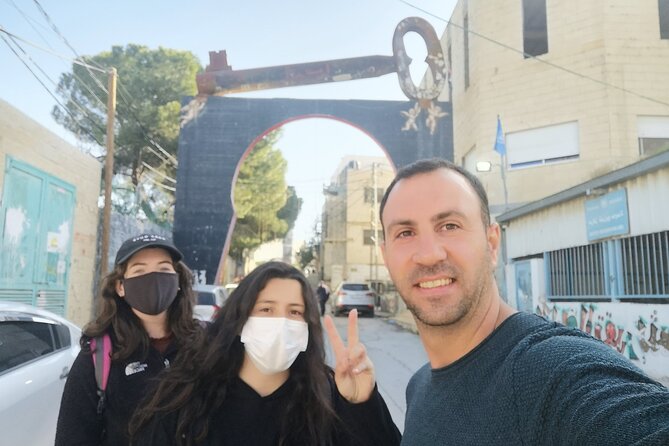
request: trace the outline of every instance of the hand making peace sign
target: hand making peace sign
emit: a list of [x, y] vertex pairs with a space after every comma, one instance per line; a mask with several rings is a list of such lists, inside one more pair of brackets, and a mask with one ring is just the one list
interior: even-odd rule
[[338, 332], [331, 317], [327, 314], [324, 318], [324, 324], [335, 355], [335, 380], [339, 393], [351, 403], [360, 403], [368, 400], [375, 386], [374, 366], [367, 354], [364, 345], [359, 342], [358, 331], [358, 317], [357, 310], [351, 310], [348, 316], [347, 345], [345, 345]]

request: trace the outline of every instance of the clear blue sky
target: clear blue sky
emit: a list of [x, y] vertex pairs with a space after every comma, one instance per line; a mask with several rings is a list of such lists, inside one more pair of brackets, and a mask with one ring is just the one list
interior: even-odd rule
[[[208, 51], [227, 49], [229, 64], [235, 69], [239, 69], [373, 55], [392, 55], [392, 35], [396, 26], [404, 17], [419, 16], [427, 19], [441, 37], [447, 23], [397, 0], [343, 0], [328, 2], [298, 0], [237, 2], [204, 0], [182, 1], [145, 1], [37, 0], [55, 26], [79, 55], [93, 55], [110, 49], [112, 45], [141, 44], [154, 48], [160, 46], [194, 52], [204, 67], [208, 62]], [[341, 157], [347, 154], [383, 155], [378, 146], [358, 130], [335, 121], [308, 119], [286, 125], [283, 138], [279, 144], [288, 162], [287, 182], [296, 186], [298, 194], [305, 200], [302, 213], [296, 224], [296, 239], [308, 239], [322, 204], [321, 186], [328, 182]], [[10, 50], [4, 41], [0, 41], [0, 97], [73, 144], [75, 139], [52, 120], [50, 113], [55, 101]], [[347, 82], [262, 91], [243, 95], [253, 97], [407, 100], [400, 88], [395, 74], [378, 78]], [[68, 58], [74, 58], [73, 52], [53, 30], [33, 0], [0, 0], [0, 26], [11, 33]], [[71, 63], [48, 53], [19, 42], [39, 68], [27, 61], [48, 87], [55, 92], [53, 84], [40, 70], [56, 83], [62, 72], [71, 71]], [[405, 41], [409, 55], [413, 58], [412, 71], [417, 84], [426, 66], [421, 63], [425, 55], [424, 43], [416, 34], [408, 34]], [[444, 19], [449, 19], [457, 0], [406, 0], [418, 7]]]

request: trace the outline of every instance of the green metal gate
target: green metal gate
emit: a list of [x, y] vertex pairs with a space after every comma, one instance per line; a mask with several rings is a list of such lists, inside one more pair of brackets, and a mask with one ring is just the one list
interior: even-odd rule
[[61, 314], [65, 314], [70, 270], [75, 198], [75, 187], [47, 173], [11, 157], [7, 157], [2, 200], [0, 209], [0, 299], [28, 303]]

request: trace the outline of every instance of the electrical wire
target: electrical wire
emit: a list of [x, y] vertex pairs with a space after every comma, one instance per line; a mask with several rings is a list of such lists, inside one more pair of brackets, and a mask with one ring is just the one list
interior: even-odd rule
[[[77, 57], [78, 59], [82, 59], [82, 58], [61, 32], [39, 2], [38, 0], [33, 0], [37, 7], [45, 18], [53, 30], [63, 41]], [[168, 158], [176, 166], [176, 159], [173, 157], [156, 142], [155, 142], [154, 138], [150, 137], [144, 126], [135, 114], [132, 108], [132, 105], [129, 105], [129, 109], [134, 119], [139, 126], [145, 138]], [[89, 72], [91, 78], [94, 82], [105, 94], [110, 95], [107, 89], [91, 71], [86, 64], [85, 67]], [[105, 105], [90, 89], [85, 82], [84, 82], [75, 75], [73, 70], [73, 73], [95, 98], [103, 104], [103, 107]], [[129, 101], [121, 93], [121, 96], [128, 105]], [[120, 81], [117, 81], [117, 85], [121, 85]], [[121, 115], [118, 112], [117, 115]]]
[[45, 27], [34, 19], [30, 17], [19, 8], [13, 0], [5, 0], [5, 2], [12, 5], [26, 21], [28, 24], [37, 34], [42, 40], [49, 48], [53, 49], [47, 40], [33, 24], [33, 22], [45, 29]]
[[[82, 66], [87, 70], [93, 81], [105, 94], [109, 94], [107, 89], [94, 74], [91, 70], [95, 70], [99, 72], [107, 73], [110, 70], [99, 65], [95, 66], [85, 63], [79, 61], [84, 60], [60, 31], [49, 15], [37, 0], [33, 0], [37, 7], [52, 29], [61, 39], [73, 53], [78, 58], [74, 60], [67, 58], [65, 59]], [[144, 136], [148, 141], [152, 145], [162, 152], [169, 162], [176, 167], [179, 165], [176, 159], [151, 137], [143, 124], [139, 119], [135, 113], [132, 105], [128, 98], [121, 93], [121, 97], [128, 106], [131, 114], [134, 120], [138, 125]], [[97, 101], [106, 109], [106, 104], [91, 89], [73, 70], [72, 74]], [[30, 44], [44, 51], [51, 52], [32, 43]], [[124, 88], [120, 82], [117, 82], [120, 88]], [[120, 114], [117, 109], [117, 115], [120, 116]], [[73, 104], [80, 105], [73, 101]], [[0, 31], [5, 31], [1, 27]], [[160, 159], [165, 159], [159, 156]]]
[[102, 72], [106, 72], [106, 71], [82, 62], [81, 61], [61, 54], [43, 47], [25, 39], [7, 30], [0, 25], [0, 32], [12, 37], [17, 40], [30, 46], [50, 54], [74, 64], [80, 65], [95, 70]]
[[[669, 107], [669, 103], [641, 94], [632, 90], [609, 83], [600, 79], [594, 78], [536, 56], [527, 53], [512, 46], [496, 40], [474, 31], [470, 29], [466, 29], [468, 33], [511, 51], [522, 55], [526, 58], [535, 60], [551, 67], [610, 88], [612, 88], [637, 97], [643, 99], [662, 105]], [[430, 12], [411, 3], [405, 0], [397, 0], [406, 5], [424, 13], [436, 19], [444, 22], [449, 26], [455, 27], [465, 31], [464, 27]]]
[[[44, 76], [47, 79], [56, 87], [59, 86], [40, 66], [25, 50], [14, 38], [15, 37], [10, 36], [10, 38], [16, 47], [19, 48], [24, 55]], [[79, 110], [84, 116], [87, 119], [100, 131], [103, 133], [106, 131], [93, 120], [88, 116], [89, 111], [85, 109], [79, 104], [75, 101], [71, 101]], [[42, 85], [47, 88], [44, 84]]]
[[135, 109], [134, 105], [126, 95], [130, 95], [120, 81], [118, 82], [120, 97], [127, 106], [130, 113], [139, 127], [143, 135], [148, 141], [152, 145], [162, 153], [167, 159], [167, 161], [151, 149], [153, 153], [165, 162], [170, 162], [175, 168], [178, 167], [178, 163], [177, 159], [156, 142], [154, 138], [149, 133], [141, 121], [135, 113]]
[[148, 169], [153, 173], [158, 175], [171, 182], [172, 183], [176, 184], [176, 180], [163, 173], [151, 166], [147, 163], [143, 161], [142, 160], [142, 165]]
[[[73, 115], [73, 113], [65, 106], [59, 100], [44, 83], [23, 59], [19, 54], [12, 46], [4, 35], [0, 34], [0, 37], [9, 48], [24, 65], [28, 70], [56, 102], [71, 118], [79, 127], [82, 131], [90, 136], [92, 140], [96, 142], [100, 146], [104, 145], [90, 132], [79, 123], [79, 119]], [[84, 116], [88, 119], [96, 126], [98, 125], [87, 116]], [[80, 107], [75, 101], [73, 103]]]

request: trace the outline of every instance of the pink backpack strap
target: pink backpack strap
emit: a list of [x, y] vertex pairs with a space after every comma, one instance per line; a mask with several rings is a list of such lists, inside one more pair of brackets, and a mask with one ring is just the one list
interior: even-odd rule
[[[98, 395], [100, 398], [98, 404], [98, 414], [101, 414], [104, 408], [105, 396], [105, 391], [107, 386], [109, 374], [110, 374], [112, 346], [110, 335], [106, 333], [102, 336], [91, 339], [90, 343], [95, 372], [95, 376], [98, 390], [97, 391]], [[101, 349], [99, 347], [101, 343]]]

